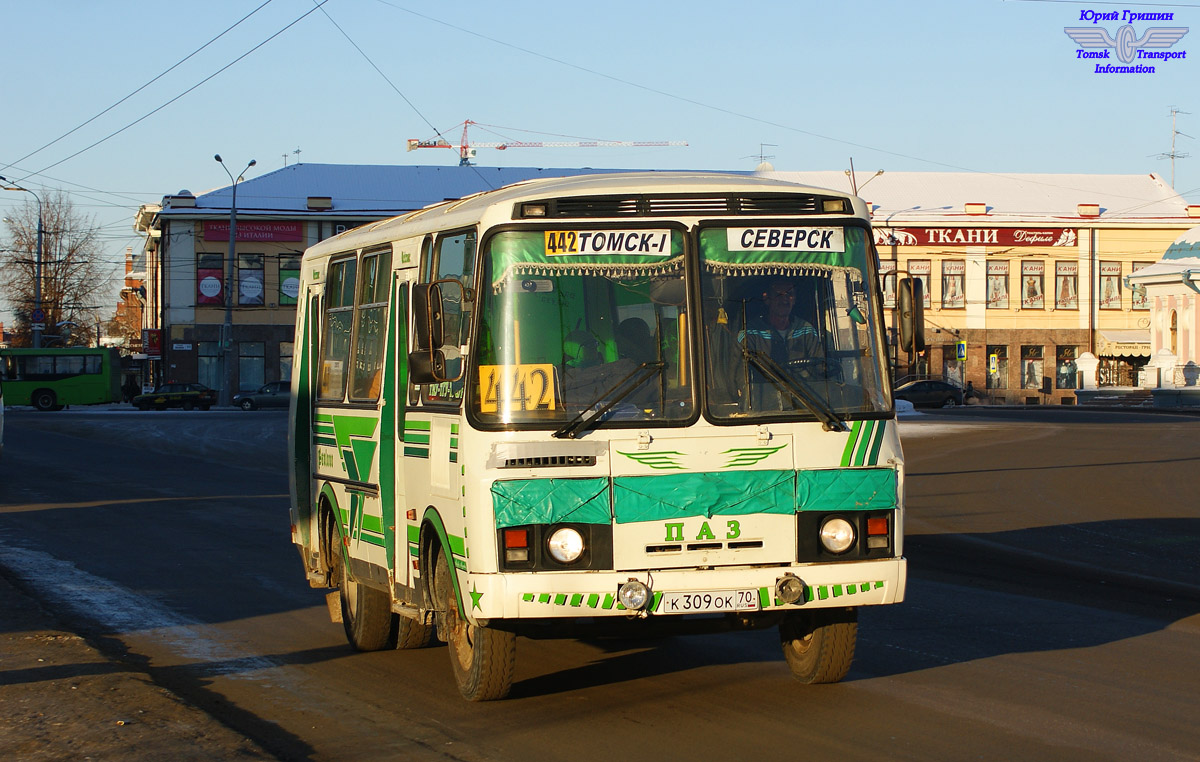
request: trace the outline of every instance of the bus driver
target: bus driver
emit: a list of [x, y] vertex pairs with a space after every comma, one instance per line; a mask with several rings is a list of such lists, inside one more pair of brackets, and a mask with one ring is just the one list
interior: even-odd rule
[[[824, 349], [819, 334], [811, 323], [794, 313], [796, 295], [794, 282], [784, 276], [770, 279], [762, 296], [766, 308], [763, 316], [749, 318], [747, 327], [739, 334], [739, 340], [747, 350], [766, 356], [786, 374], [806, 380], [814, 380], [824, 376]], [[756, 389], [753, 407], [762, 408], [761, 402], [767, 402]], [[771, 395], [777, 400], [771, 407], [779, 408], [781, 403], [779, 394]], [[760, 377], [757, 386], [761, 384], [761, 375], [756, 368], [755, 375]]]

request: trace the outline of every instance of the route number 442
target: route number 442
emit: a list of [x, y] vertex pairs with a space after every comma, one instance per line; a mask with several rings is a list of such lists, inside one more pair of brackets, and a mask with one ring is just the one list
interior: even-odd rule
[[554, 377], [555, 367], [551, 364], [522, 364], [518, 365], [489, 365], [480, 367], [480, 411], [486, 413], [514, 410], [529, 411], [554, 409], [556, 403]]

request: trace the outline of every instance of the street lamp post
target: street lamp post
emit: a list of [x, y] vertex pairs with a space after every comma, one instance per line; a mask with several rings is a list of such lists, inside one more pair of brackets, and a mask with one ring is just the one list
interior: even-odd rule
[[257, 164], [253, 158], [236, 178], [229, 171], [220, 155], [216, 154], [213, 158], [223, 167], [232, 182], [232, 195], [230, 209], [228, 252], [225, 271], [225, 312], [221, 338], [223, 348], [224, 368], [224, 379], [219, 397], [219, 405], [228, 406], [232, 404], [233, 368], [232, 314], [233, 277], [236, 237], [236, 196], [238, 183], [244, 180], [244, 172]]
[[0, 176], [0, 182], [6, 183], [3, 189], [8, 190], [28, 192], [36, 198], [38, 207], [37, 224], [37, 237], [35, 263], [34, 308], [31, 318], [32, 348], [41, 348], [43, 327], [45, 318], [42, 308], [42, 277], [43, 255], [43, 240], [44, 230], [41, 198], [36, 192], [10, 182], [7, 178]]

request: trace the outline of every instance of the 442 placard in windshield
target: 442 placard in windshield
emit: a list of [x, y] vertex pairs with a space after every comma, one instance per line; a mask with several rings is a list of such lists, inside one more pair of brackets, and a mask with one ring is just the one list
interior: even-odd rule
[[488, 365], [480, 367], [480, 411], [484, 413], [496, 413], [502, 411], [530, 411], [554, 409], [556, 402], [554, 378], [556, 368], [551, 364], [520, 364], [516, 365]]

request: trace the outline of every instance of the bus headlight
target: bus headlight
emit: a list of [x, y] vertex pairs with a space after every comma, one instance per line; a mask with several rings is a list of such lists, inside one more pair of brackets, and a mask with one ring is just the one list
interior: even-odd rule
[[826, 520], [821, 526], [819, 533], [820, 541], [825, 550], [833, 554], [842, 554], [849, 550], [855, 544], [855, 530], [852, 524], [844, 518], [833, 517]]
[[571, 564], [580, 558], [584, 550], [584, 540], [579, 531], [570, 527], [562, 527], [552, 533], [547, 542], [547, 550], [552, 558], [560, 564]]

